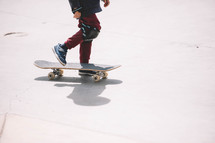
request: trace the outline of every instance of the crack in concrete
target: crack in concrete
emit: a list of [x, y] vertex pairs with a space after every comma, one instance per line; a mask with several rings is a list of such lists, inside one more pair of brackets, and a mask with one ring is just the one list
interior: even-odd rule
[[3, 134], [6, 123], [7, 113], [4, 115], [3, 125], [2, 123], [2, 128], [0, 130], [0, 140]]

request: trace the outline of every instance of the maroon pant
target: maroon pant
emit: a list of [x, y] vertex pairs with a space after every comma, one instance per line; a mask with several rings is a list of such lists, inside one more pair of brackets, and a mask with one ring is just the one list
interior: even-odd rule
[[[67, 41], [65, 43], [68, 49], [71, 49], [75, 47], [79, 44], [80, 44], [80, 63], [89, 63], [89, 61], [91, 53], [92, 41], [84, 41], [83, 39], [82, 30], [79, 30], [78, 32], [71, 37], [67, 39]], [[81, 24], [83, 23], [90, 26], [97, 28], [99, 31], [101, 28], [100, 23], [96, 15], [95, 14], [91, 14], [93, 15], [90, 15], [86, 17], [82, 18], [79, 20], [79, 24], [78, 27], [81, 28]]]

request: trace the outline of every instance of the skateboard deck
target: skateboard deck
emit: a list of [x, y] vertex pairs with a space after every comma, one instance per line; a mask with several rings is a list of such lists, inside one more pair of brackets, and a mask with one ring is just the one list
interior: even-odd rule
[[108, 74], [107, 72], [115, 69], [120, 67], [122, 65], [113, 65], [115, 66], [109, 65], [97, 64], [89, 63], [91, 64], [81, 63], [68, 63], [64, 66], [62, 65], [58, 62], [53, 62], [42, 60], [36, 60], [34, 63], [35, 66], [42, 69], [52, 69], [53, 71], [48, 74], [48, 78], [51, 80], [55, 78], [55, 75], [62, 76], [63, 74], [63, 69], [70, 70], [83, 70], [94, 71], [97, 73], [92, 75], [92, 76], [95, 81], [99, 81], [101, 79], [107, 78]]

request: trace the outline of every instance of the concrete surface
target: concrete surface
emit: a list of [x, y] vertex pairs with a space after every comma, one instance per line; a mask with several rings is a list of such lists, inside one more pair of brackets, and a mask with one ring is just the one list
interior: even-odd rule
[[[65, 71], [64, 76], [51, 81], [48, 80], [47, 75], [50, 71], [37, 68], [33, 65], [34, 60], [40, 59], [44, 60], [57, 61], [51, 50], [53, 46], [64, 41], [78, 30], [77, 26], [78, 22], [74, 19], [67, 1], [44, 0], [0, 0], [0, 50], [0, 76], [0, 122], [5, 124], [0, 137], [0, 143], [47, 142], [69, 142], [92, 143], [110, 142], [165, 143], [214, 143], [215, 139], [215, 28], [215, 0], [192, 0], [188, 1], [182, 0], [147, 0], [123, 1], [117, 0], [111, 1], [110, 7], [104, 8], [102, 13], [98, 14], [102, 27], [101, 33], [93, 44], [91, 62], [100, 64], [122, 64], [120, 68], [109, 73], [109, 78], [95, 84], [90, 77], [80, 77], [76, 71]], [[68, 52], [67, 62], [78, 62], [78, 47]]]

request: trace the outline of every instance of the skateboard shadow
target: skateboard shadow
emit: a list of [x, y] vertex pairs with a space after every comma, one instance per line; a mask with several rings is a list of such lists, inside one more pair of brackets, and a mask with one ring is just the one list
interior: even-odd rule
[[[58, 79], [53, 80], [53, 82], [63, 82], [65, 83], [56, 83], [55, 86], [58, 87], [70, 87], [74, 88], [72, 92], [72, 93], [67, 96], [68, 99], [72, 99], [75, 104], [83, 106], [99, 106], [104, 105], [110, 103], [111, 100], [109, 98], [100, 96], [104, 91], [105, 90], [107, 85], [112, 85], [121, 84], [122, 82], [123, 81], [112, 79], [105, 79], [98, 82], [94, 82], [91, 77], [85, 76], [81, 76], [83, 77], [62, 77]], [[51, 81], [46, 78], [48, 77], [40, 77], [35, 79], [35, 80], [44, 81]], [[66, 83], [65, 82], [69, 82], [68, 84]]]

